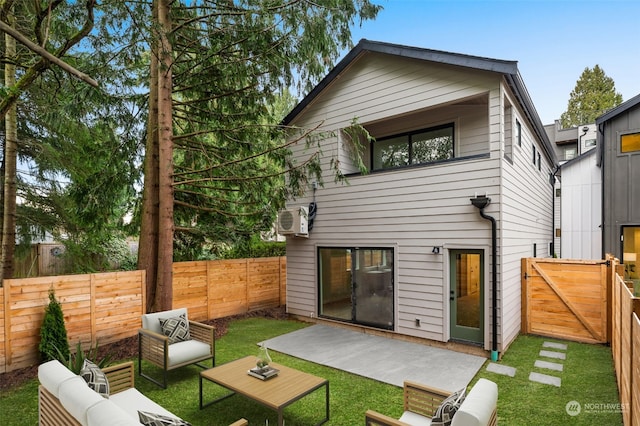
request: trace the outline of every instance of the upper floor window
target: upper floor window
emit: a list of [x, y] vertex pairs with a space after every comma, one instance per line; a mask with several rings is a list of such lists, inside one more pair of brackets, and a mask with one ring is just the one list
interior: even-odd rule
[[454, 123], [447, 124], [404, 134], [378, 139], [372, 143], [372, 157], [373, 170], [377, 170], [428, 163], [454, 158]]
[[621, 136], [621, 152], [623, 153], [640, 151], [640, 133], [634, 133], [632, 134], [626, 134]]
[[515, 136], [518, 146], [522, 146], [522, 139], [521, 124], [516, 118], [516, 134]]
[[573, 146], [568, 146], [563, 149], [563, 159], [568, 161], [576, 157], [577, 153], [577, 149], [576, 146], [572, 145]]

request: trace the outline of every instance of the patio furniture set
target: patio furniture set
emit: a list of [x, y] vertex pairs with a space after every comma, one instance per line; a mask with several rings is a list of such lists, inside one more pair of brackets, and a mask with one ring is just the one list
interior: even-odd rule
[[[278, 374], [261, 379], [247, 373], [256, 365], [257, 357], [249, 356], [215, 367], [215, 327], [189, 320], [185, 308], [143, 315], [139, 338], [138, 370], [140, 375], [163, 388], [167, 388], [167, 372], [186, 365], [195, 364], [205, 369], [199, 376], [199, 408], [203, 409], [237, 393], [277, 412], [279, 426], [284, 426], [284, 408], [320, 389], [324, 389], [325, 399], [324, 417], [315, 424], [320, 425], [329, 420], [329, 384], [328, 380], [275, 363], [268, 364]], [[94, 426], [188, 424], [135, 389], [133, 361], [100, 369], [88, 360], [80, 375], [76, 375], [55, 359], [39, 366], [39, 424], [43, 426], [73, 425]], [[435, 424], [470, 425], [496, 425], [497, 385], [481, 378], [465, 398], [464, 389], [454, 394], [407, 381], [404, 385], [404, 413], [399, 421], [368, 409], [365, 415], [366, 426], [418, 426]], [[207, 383], [225, 387], [230, 393], [211, 401], [203, 402], [203, 390]], [[143, 371], [143, 360], [162, 369], [162, 378], [158, 379]], [[431, 417], [442, 411], [451, 423], [432, 423]], [[229, 426], [247, 426], [249, 421], [240, 419]], [[200, 363], [212, 359], [211, 369]]]

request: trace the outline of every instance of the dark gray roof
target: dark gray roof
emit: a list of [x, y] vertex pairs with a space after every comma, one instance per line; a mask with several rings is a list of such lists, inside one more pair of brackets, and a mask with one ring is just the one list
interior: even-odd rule
[[283, 119], [282, 124], [287, 126], [353, 61], [362, 53], [368, 51], [457, 66], [473, 69], [494, 72], [502, 74], [513, 91], [525, 114], [542, 143], [546, 155], [551, 161], [553, 165], [557, 164], [556, 155], [518, 70], [516, 61], [501, 60], [414, 47], [362, 39], [298, 105]]
[[624, 102], [618, 106], [610, 110], [596, 119], [596, 124], [598, 125], [613, 118], [622, 113], [639, 104], [640, 104], [640, 94]]

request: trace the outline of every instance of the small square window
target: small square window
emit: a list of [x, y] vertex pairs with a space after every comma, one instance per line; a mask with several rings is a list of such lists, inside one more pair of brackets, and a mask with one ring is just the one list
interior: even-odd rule
[[621, 136], [621, 152], [623, 153], [640, 151], [640, 133], [635, 133], [633, 134], [627, 134]]
[[556, 197], [561, 197], [561, 188], [556, 188], [555, 193]]

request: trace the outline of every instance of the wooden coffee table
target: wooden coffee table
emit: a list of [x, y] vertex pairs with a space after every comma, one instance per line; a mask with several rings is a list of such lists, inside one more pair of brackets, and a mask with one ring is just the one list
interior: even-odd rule
[[[305, 396], [324, 386], [325, 390], [325, 418], [316, 424], [320, 425], [329, 420], [329, 384], [328, 380], [275, 363], [269, 364], [280, 371], [277, 376], [264, 381], [248, 375], [247, 372], [250, 368], [255, 367], [257, 358], [253, 356], [249, 356], [200, 372], [200, 409], [225, 399], [237, 393], [246, 397], [278, 412], [278, 426], [284, 425], [283, 414], [284, 408], [299, 400]], [[203, 379], [217, 384], [232, 391], [228, 394], [207, 403], [203, 403]]]

